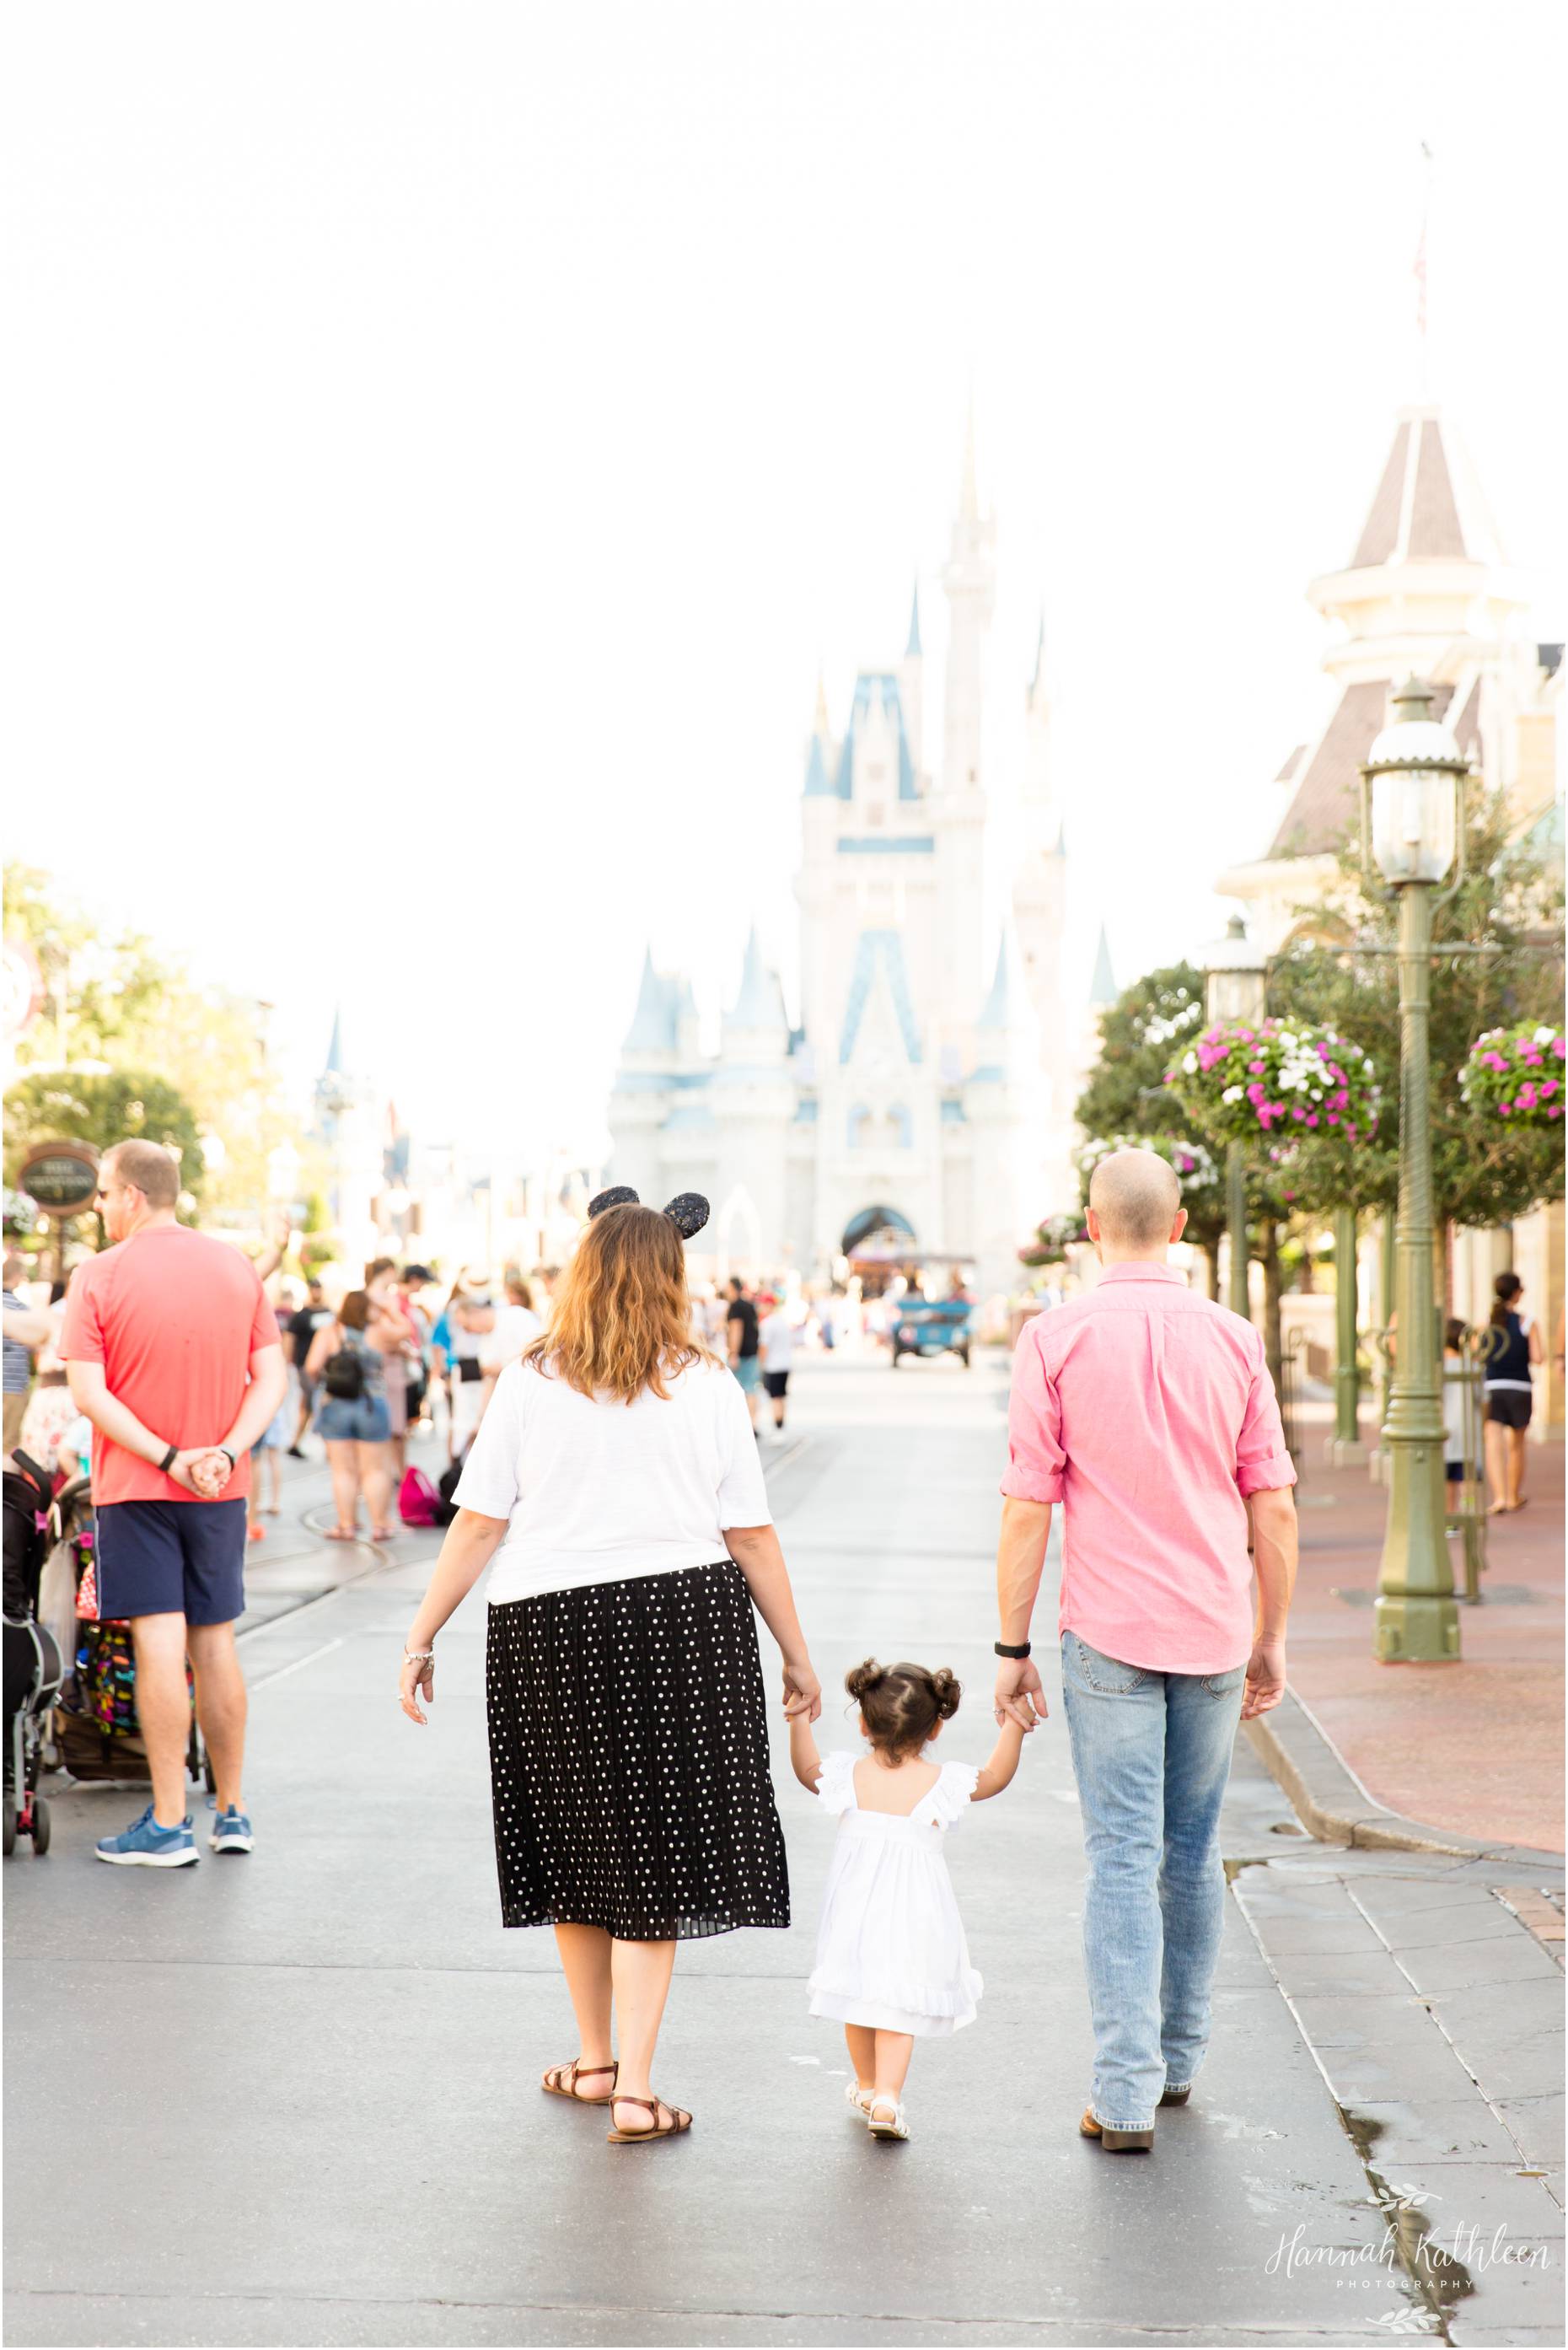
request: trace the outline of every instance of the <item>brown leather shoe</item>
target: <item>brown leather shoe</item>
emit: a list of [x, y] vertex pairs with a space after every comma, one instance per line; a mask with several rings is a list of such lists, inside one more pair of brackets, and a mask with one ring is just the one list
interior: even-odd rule
[[1189, 2099], [1191, 2093], [1191, 2085], [1185, 2087], [1168, 2088], [1163, 2092], [1159, 2101], [1161, 2106], [1183, 2106]]
[[1142, 2130], [1118, 2130], [1102, 2125], [1095, 2116], [1091, 2109], [1085, 2108], [1079, 2124], [1079, 2134], [1098, 2140], [1106, 2151], [1117, 2153], [1147, 2152], [1153, 2149], [1155, 2133], [1152, 2126]]

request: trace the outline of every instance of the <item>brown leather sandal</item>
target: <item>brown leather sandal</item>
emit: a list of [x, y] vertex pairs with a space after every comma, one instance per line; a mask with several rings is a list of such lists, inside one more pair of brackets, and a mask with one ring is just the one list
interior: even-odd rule
[[581, 2105], [605, 2105], [610, 2103], [614, 2095], [613, 2087], [607, 2095], [599, 2096], [577, 2095], [576, 2085], [579, 2078], [608, 2074], [618, 2077], [618, 2066], [617, 2060], [604, 2065], [586, 2066], [575, 2059], [570, 2065], [550, 2067], [542, 2077], [542, 2086], [545, 2092]]
[[[653, 2118], [653, 2126], [644, 2130], [628, 2132], [613, 2127], [607, 2137], [609, 2144], [640, 2143], [686, 2133], [691, 2128], [692, 2117], [690, 2113], [657, 2100], [614, 2094], [607, 2102], [613, 2106], [624, 2103], [641, 2107], [649, 2112]], [[659, 2126], [659, 2115], [661, 2109], [671, 2114], [670, 2122], [665, 2126]]]

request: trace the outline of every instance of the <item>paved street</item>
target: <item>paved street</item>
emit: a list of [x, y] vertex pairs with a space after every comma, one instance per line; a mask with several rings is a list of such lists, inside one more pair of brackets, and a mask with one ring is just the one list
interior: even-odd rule
[[[1212, 2054], [1190, 2108], [1164, 2117], [1153, 2158], [1110, 2159], [1075, 2135], [1090, 2062], [1078, 1947], [1081, 1870], [1075, 1800], [1060, 1717], [1031, 1742], [1014, 1788], [961, 1825], [950, 1858], [986, 1992], [975, 2029], [917, 2054], [909, 2091], [913, 2144], [874, 2146], [845, 2116], [841, 2043], [805, 2011], [815, 1909], [831, 1831], [776, 1758], [797, 1915], [788, 1935], [733, 1934], [680, 1953], [657, 2085], [696, 2113], [690, 2139], [634, 2154], [605, 2147], [603, 2116], [543, 2099], [537, 2074], [576, 2046], [548, 1938], [498, 1928], [491, 1846], [477, 1598], [442, 1636], [433, 1727], [421, 1735], [396, 1710], [395, 1663], [433, 1543], [409, 1537], [387, 1559], [322, 1553], [305, 1536], [270, 1538], [244, 1652], [251, 1685], [256, 1855], [165, 1876], [95, 1866], [89, 1843], [136, 1803], [96, 1789], [57, 1799], [54, 1850], [7, 1864], [7, 2340], [14, 2344], [1352, 2344], [1407, 2333], [1462, 2343], [1562, 2341], [1561, 1973], [1478, 1864], [1417, 1854], [1332, 1851], [1306, 1840], [1243, 1741], [1225, 1825], [1233, 1877]], [[953, 1665], [971, 1692], [947, 1737], [960, 1756], [988, 1752], [992, 1555], [1002, 1444], [1002, 1366], [811, 1362], [798, 1378], [798, 1447], [770, 1471], [775, 1507], [835, 1724], [845, 1669], [869, 1650]], [[1427, 2227], [1469, 2253], [1458, 2268], [1419, 2255]], [[317, 1471], [289, 1488], [296, 1512], [324, 1492]]]

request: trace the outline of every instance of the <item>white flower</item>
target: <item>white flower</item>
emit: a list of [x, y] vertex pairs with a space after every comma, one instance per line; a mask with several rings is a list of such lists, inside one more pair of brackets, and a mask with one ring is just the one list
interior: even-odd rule
[[1320, 1101], [1324, 1098], [1322, 1087], [1313, 1087], [1311, 1091], [1311, 1098], [1314, 1101]]
[[1198, 1067], [1198, 1060], [1195, 1053], [1189, 1052], [1183, 1058], [1182, 1066], [1185, 1073], [1189, 1074], [1196, 1074]]
[[1542, 1025], [1537, 1027], [1533, 1034], [1533, 1042], [1539, 1045], [1548, 1045], [1555, 1041], [1557, 1032], [1552, 1026]]
[[1362, 1074], [1369, 1078], [1375, 1075], [1375, 1066], [1371, 1058], [1364, 1058], [1362, 1066]]
[[1240, 1101], [1243, 1097], [1243, 1090], [1240, 1085], [1233, 1085], [1222, 1093], [1221, 1099], [1225, 1105], [1231, 1105]]
[[1292, 1051], [1296, 1050], [1299, 1039], [1293, 1034], [1282, 1030], [1275, 1040], [1282, 1051]]

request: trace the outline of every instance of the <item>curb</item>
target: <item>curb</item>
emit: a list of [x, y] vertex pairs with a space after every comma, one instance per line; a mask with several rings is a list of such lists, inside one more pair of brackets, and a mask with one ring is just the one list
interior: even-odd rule
[[1503, 1841], [1488, 1841], [1413, 1821], [1378, 1803], [1359, 1782], [1314, 1715], [1294, 1691], [1288, 1687], [1279, 1707], [1242, 1726], [1254, 1750], [1285, 1794], [1304, 1828], [1320, 1842], [1342, 1846], [1426, 1852], [1469, 1859], [1509, 1860], [1534, 1867], [1545, 1863], [1563, 1867], [1563, 1856]]

